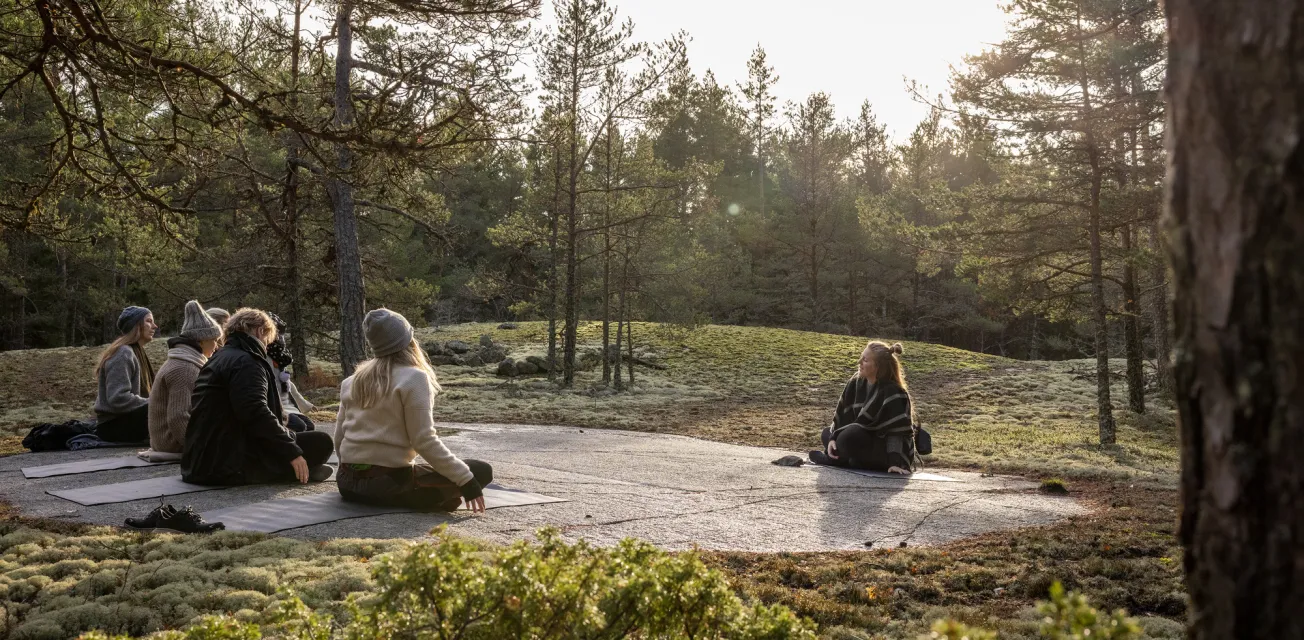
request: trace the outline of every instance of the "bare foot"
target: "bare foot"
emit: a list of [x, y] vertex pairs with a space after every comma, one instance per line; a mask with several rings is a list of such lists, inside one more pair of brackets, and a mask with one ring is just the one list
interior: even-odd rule
[[896, 466], [892, 466], [888, 468], [888, 473], [895, 473], [905, 475], [911, 475], [910, 471]]

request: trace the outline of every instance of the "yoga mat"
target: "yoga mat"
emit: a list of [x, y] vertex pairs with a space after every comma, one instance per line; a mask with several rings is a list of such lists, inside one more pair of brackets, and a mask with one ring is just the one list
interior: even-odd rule
[[56, 464], [22, 468], [22, 473], [26, 479], [42, 478], [86, 473], [107, 470], [177, 464], [177, 461], [167, 462], [152, 462], [146, 461], [133, 454], [128, 456], [103, 457]]
[[[171, 464], [178, 464], [180, 460], [174, 461], [150, 462], [142, 459], [135, 455], [104, 458], [98, 458], [41, 466], [22, 468], [25, 479], [42, 478], [128, 468], [148, 467]], [[328, 459], [327, 464], [338, 465], [338, 457], [335, 453]]]
[[914, 480], [948, 482], [962, 482], [962, 480], [942, 475], [925, 472], [918, 472], [908, 475], [866, 470], [853, 469], [828, 465], [820, 465], [808, 461], [804, 467], [815, 468], [828, 468], [868, 477], [907, 480]]
[[[208, 522], [222, 522], [227, 530], [269, 533], [347, 519], [415, 511], [406, 508], [363, 505], [344, 501], [336, 490], [311, 495], [267, 501], [206, 512], [200, 515]], [[486, 509], [563, 502], [568, 500], [504, 488], [491, 483], [484, 491]]]
[[180, 476], [166, 476], [134, 481], [47, 492], [51, 495], [86, 506], [124, 502], [219, 489], [225, 487], [197, 485], [183, 482]]

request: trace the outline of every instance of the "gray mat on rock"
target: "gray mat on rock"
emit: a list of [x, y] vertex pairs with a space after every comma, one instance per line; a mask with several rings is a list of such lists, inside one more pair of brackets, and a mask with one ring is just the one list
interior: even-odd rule
[[42, 478], [128, 468], [157, 466], [171, 464], [177, 464], [177, 461], [165, 462], [151, 462], [141, 459], [136, 454], [125, 456], [102, 457], [63, 463], [22, 468], [22, 472], [25, 478], [30, 479]]
[[[134, 454], [127, 456], [102, 457], [63, 463], [22, 468], [22, 473], [26, 479], [34, 479], [129, 468], [148, 467], [172, 464], [179, 464], [179, 460], [154, 462], [147, 461]], [[333, 453], [326, 464], [338, 465], [338, 455]]]
[[[205, 512], [201, 515], [207, 522], [222, 522], [228, 530], [270, 533], [348, 519], [414, 511], [407, 508], [364, 505], [345, 501], [336, 490], [303, 496], [261, 502]], [[563, 502], [568, 500], [516, 490], [507, 489], [492, 483], [484, 491], [486, 509]]]
[[936, 481], [943, 482], [962, 482], [962, 480], [943, 475], [924, 472], [916, 472], [909, 475], [857, 469], [824, 465], [808, 462], [805, 468], [817, 469], [822, 468], [830, 468], [867, 477], [906, 480]]
[[86, 506], [127, 502], [135, 500], [154, 498], [220, 489], [225, 487], [199, 485], [183, 482], [180, 476], [165, 476], [134, 481], [47, 492], [51, 495]]
[[[165, 476], [134, 481], [47, 492], [51, 495], [87, 506], [128, 502], [130, 501], [222, 489], [229, 487], [199, 485], [183, 482], [180, 476]], [[278, 483], [287, 486], [304, 486], [297, 483]], [[334, 475], [325, 482], [335, 482]], [[244, 485], [248, 486], [269, 486], [267, 485]]]

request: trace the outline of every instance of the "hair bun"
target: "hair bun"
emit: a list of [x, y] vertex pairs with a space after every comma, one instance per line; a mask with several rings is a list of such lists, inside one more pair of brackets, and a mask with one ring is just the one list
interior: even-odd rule
[[899, 355], [903, 353], [903, 346], [899, 343], [894, 343], [890, 348], [891, 353]]

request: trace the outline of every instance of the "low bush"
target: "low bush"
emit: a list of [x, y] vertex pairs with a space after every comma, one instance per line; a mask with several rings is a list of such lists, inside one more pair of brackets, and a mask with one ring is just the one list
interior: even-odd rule
[[[1074, 592], [1066, 592], [1060, 583], [1056, 582], [1049, 589], [1050, 600], [1038, 603], [1037, 612], [1043, 616], [1038, 631], [1038, 637], [1048, 640], [1137, 640], [1143, 636], [1141, 627], [1121, 609], [1110, 614], [1102, 613], [1090, 606], [1085, 596]], [[997, 635], [991, 631], [966, 625], [954, 620], [940, 620], [933, 625], [930, 637], [935, 640], [996, 640]]]
[[[539, 531], [539, 543], [522, 542], [487, 552], [440, 529], [435, 542], [416, 544], [373, 562], [374, 589], [364, 595], [354, 594], [349, 600], [347, 613], [339, 618], [310, 610], [298, 597], [284, 590], [275, 602], [266, 605], [261, 620], [249, 621], [233, 615], [202, 616], [184, 631], [163, 631], [150, 637], [174, 640], [231, 640], [261, 638], [346, 639], [353, 640], [403, 637], [484, 639], [515, 638], [616, 638], [620, 637], [765, 639], [814, 638], [814, 625], [797, 617], [785, 607], [742, 603], [721, 572], [707, 567], [696, 554], [669, 554], [641, 541], [626, 540], [611, 550], [564, 542], [554, 530]], [[83, 638], [105, 640], [111, 636], [94, 631]]]

